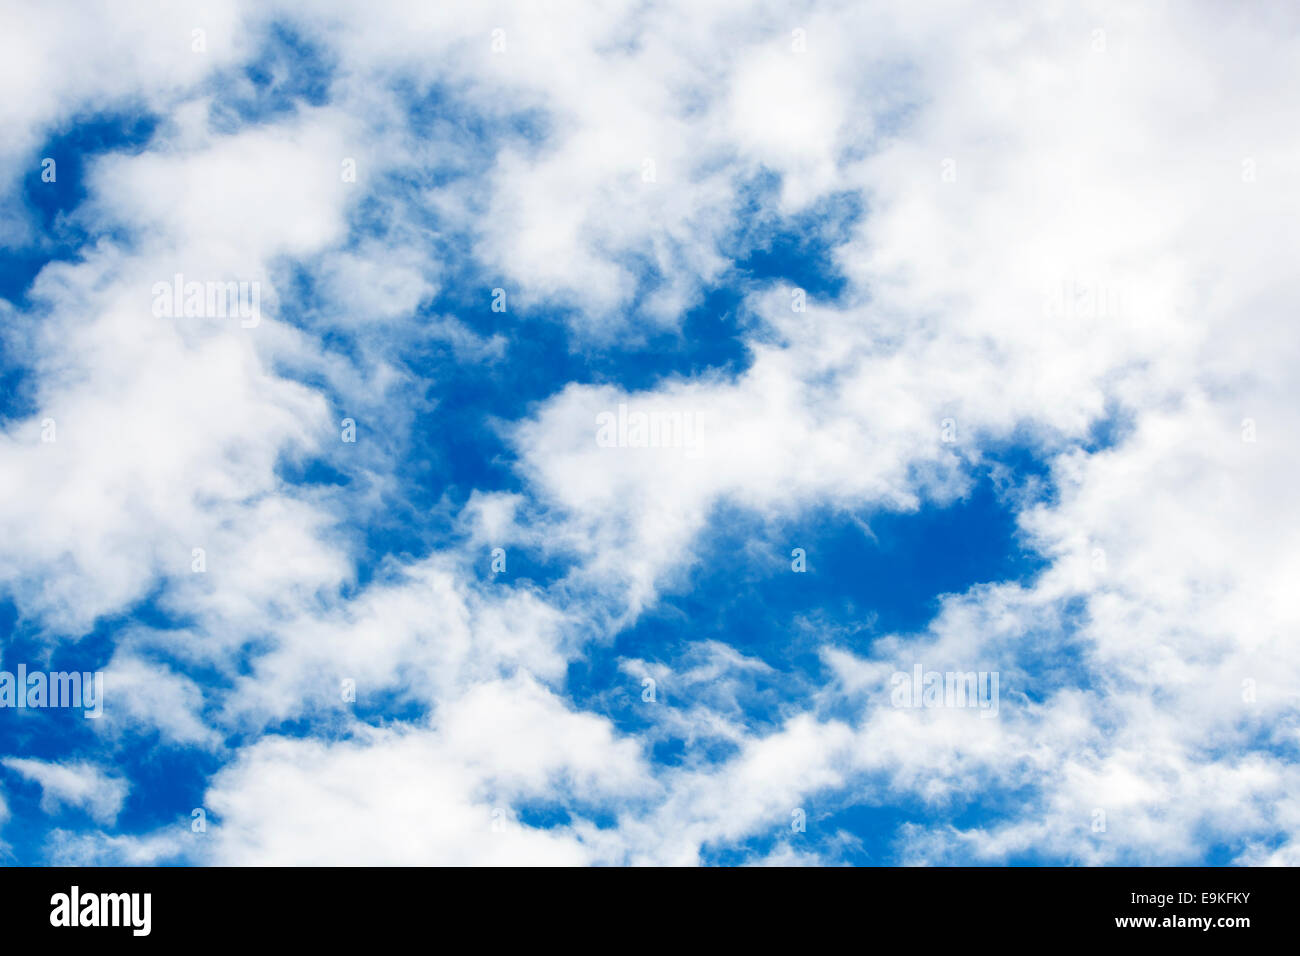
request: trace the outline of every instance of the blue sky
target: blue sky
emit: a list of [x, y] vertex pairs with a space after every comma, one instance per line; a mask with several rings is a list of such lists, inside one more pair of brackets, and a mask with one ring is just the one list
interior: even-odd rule
[[[14, 23], [25, 46], [68, 70], [13, 78], [29, 95], [8, 108], [0, 237], [0, 670], [103, 672], [105, 710], [0, 707], [0, 853], [7, 863], [722, 865], [1294, 863], [1297, 606], [1282, 586], [1299, 563], [1290, 500], [1294, 278], [1279, 245], [1231, 238], [1272, 233], [1300, 193], [1282, 171], [1294, 145], [1274, 120], [1293, 80], [1250, 68], [1292, 55], [1296, 33], [1237, 23], [1225, 42], [1208, 18], [1128, 5], [994, 17], [960, 3], [943, 15], [812, 4], [740, 11], [725, 3], [686, 10], [374, 7], [297, 11], [274, 4], [127, 14], [68, 30]], [[156, 289], [181, 281], [257, 287], [256, 315], [159, 314]], [[994, 699], [900, 704], [894, 690], [919, 673], [993, 680]], [[1190, 103], [1171, 108], [1161, 62], [1224, 62]], [[601, 440], [602, 414], [665, 422], [664, 441]], [[1188, 118], [1243, 99], [1256, 104], [1216, 136]], [[130, 56], [136, 67], [105, 77], [101, 58]]]

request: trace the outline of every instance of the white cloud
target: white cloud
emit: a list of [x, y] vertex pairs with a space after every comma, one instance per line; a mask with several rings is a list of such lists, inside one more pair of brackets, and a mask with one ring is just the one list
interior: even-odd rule
[[526, 678], [480, 685], [463, 698], [440, 708], [433, 728], [383, 729], [356, 728], [355, 740], [330, 744], [304, 739], [265, 737], [217, 776], [206, 800], [219, 821], [203, 857], [224, 865], [292, 863], [495, 865], [573, 865], [593, 862], [593, 852], [566, 826], [542, 830], [519, 819], [526, 803], [564, 798], [590, 803], [637, 794], [652, 785], [633, 743], [617, 740], [601, 718], [568, 710], [556, 697]]
[[[994, 860], [1035, 852], [1086, 862], [1187, 862], [1224, 840], [1254, 863], [1292, 860], [1297, 677], [1294, 526], [1295, 212], [1294, 33], [1207, 7], [1093, 4], [1061, 11], [945, 5], [933, 11], [691, 4], [658, 9], [375, 4], [211, 17], [209, 58], [188, 51], [190, 13], [6, 32], [10, 87], [34, 90], [3, 107], [15, 157], [82, 112], [134, 95], [165, 119], [149, 149], [93, 163], [79, 222], [106, 235], [76, 262], [47, 266], [34, 287], [32, 311], [5, 310], [20, 359], [34, 371], [38, 412], [0, 435], [0, 569], [23, 613], [69, 638], [151, 594], [190, 622], [184, 630], [133, 628], [112, 666], [131, 691], [126, 713], [178, 741], [214, 746], [221, 733], [300, 717], [354, 734], [349, 740], [254, 738], [213, 781], [208, 801], [223, 822], [199, 852], [167, 839], [63, 834], [60, 853], [140, 859], [189, 851], [218, 862], [697, 862], [706, 848], [781, 829], [808, 795], [919, 801], [941, 813], [992, 792], [1032, 792], [1024, 807], [969, 831], [917, 822], [898, 835], [907, 861]], [[681, 581], [720, 504], [775, 522], [817, 507], [910, 510], [962, 496], [991, 442], [1015, 438], [1050, 460], [1058, 496], [1019, 514], [1025, 536], [1050, 562], [1039, 579], [952, 595], [930, 627], [854, 653], [823, 636], [831, 683], [766, 732], [744, 713], [755, 662], [723, 647], [696, 649], [671, 665], [625, 660], [624, 674], [652, 676], [692, 699], [657, 726], [733, 745], [729, 759], [654, 769], [639, 741], [563, 701], [566, 667]], [[342, 531], [392, 500], [391, 463], [408, 448], [413, 382], [394, 359], [416, 325], [470, 362], [509, 359], [509, 342], [475, 333], [463, 317], [415, 314], [448, 281], [435, 240], [463, 242], [518, 306], [571, 306], [578, 344], [626, 344], [677, 322], [726, 271], [735, 235], [751, 223], [748, 187], [764, 172], [780, 177], [779, 215], [848, 194], [866, 210], [831, 256], [848, 281], [842, 297], [793, 312], [791, 289], [742, 284], [751, 364], [741, 375], [671, 378], [643, 392], [571, 383], [504, 428], [524, 483], [519, 494], [476, 492], [453, 522], [470, 544], [388, 562], [370, 586], [352, 590], [357, 546]], [[210, 72], [250, 55], [259, 24], [279, 13], [337, 58], [331, 101], [227, 133], [208, 128]], [[1001, 717], [894, 711], [883, 694], [889, 672], [917, 661], [965, 670], [986, 661], [1005, 675]], [[263, 282], [266, 316], [257, 329], [153, 318], [148, 290], [175, 273]], [[41, 783], [49, 810], [72, 804], [111, 824], [128, 785], [91, 767], [9, 758], [5, 765]], [[596, 415], [619, 405], [700, 416], [702, 441], [689, 448], [604, 448], [596, 442]], [[352, 459], [357, 494], [348, 500], [285, 485], [276, 464], [335, 452], [343, 413], [374, 424]], [[550, 591], [477, 582], [481, 547], [518, 544], [577, 565]], [[542, 133], [471, 142], [446, 125], [404, 123], [409, 90], [495, 122], [534, 109]], [[494, 799], [544, 802], [562, 797], [617, 810], [615, 830], [583, 818], [546, 832], [504, 815], [505, 833], [491, 832]], [[394, 696], [429, 720], [374, 729], [353, 724], [337, 697], [340, 679], [356, 680], [361, 705]], [[287, 260], [312, 267], [328, 302], [299, 330], [285, 319]], [[350, 215], [379, 195], [392, 230], [352, 243]], [[333, 326], [357, 335], [357, 359], [323, 354], [316, 334]], [[104, 71], [128, 42], [153, 50], [149, 70]], [[1088, 445], [1091, 429], [1114, 412], [1129, 426], [1109, 450]], [[385, 178], [437, 168], [458, 173], [396, 195]], [[201, 689], [181, 672], [199, 662], [229, 680]], [[770, 861], [806, 859], [805, 850], [779, 844]], [[339, 179], [342, 158], [358, 158], [358, 183]], [[57, 421], [58, 442], [40, 441], [44, 418]], [[191, 573], [193, 547], [205, 548], [207, 571]], [[791, 30], [806, 29], [807, 53], [791, 49]], [[1054, 670], [1039, 666], [1047, 650], [1068, 655]], [[72, 65], [42, 84], [47, 61]]]
[[40, 786], [42, 791], [41, 809], [48, 814], [58, 813], [65, 807], [81, 808], [97, 822], [106, 825], [114, 823], [128, 792], [130, 783], [91, 764], [83, 762], [68, 764], [10, 757], [0, 761], [9, 769]]

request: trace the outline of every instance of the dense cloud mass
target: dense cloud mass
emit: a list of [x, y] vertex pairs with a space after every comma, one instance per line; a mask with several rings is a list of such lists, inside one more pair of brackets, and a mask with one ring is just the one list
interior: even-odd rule
[[[800, 863], [1300, 863], [1297, 447], [1300, 178], [1298, 14], [1284, 5], [1160, 4], [548, 3], [258, 3], [92, 6], [55, 18], [0, 11], [0, 144], [0, 634], [0, 670], [104, 672], [103, 716], [36, 707], [0, 710], [0, 851], [17, 862], [593, 864]], [[995, 707], [927, 706], [898, 695], [916, 669], [996, 678]]]

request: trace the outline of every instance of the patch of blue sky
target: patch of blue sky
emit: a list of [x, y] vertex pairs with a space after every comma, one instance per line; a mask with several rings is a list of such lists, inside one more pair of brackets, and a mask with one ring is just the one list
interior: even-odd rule
[[1087, 453], [1092, 454], [1116, 447], [1132, 434], [1134, 427], [1134, 415], [1131, 409], [1125, 408], [1116, 401], [1112, 400], [1107, 403], [1104, 413], [1091, 424], [1087, 438], [1080, 446]]
[[[0, 275], [0, 294], [16, 303], [26, 304], [20, 297], [42, 264], [57, 258], [70, 258], [92, 237], [73, 213], [87, 197], [85, 170], [102, 155], [119, 152], [135, 153], [147, 148], [157, 128], [158, 119], [138, 105], [123, 104], [114, 110], [79, 116], [51, 133], [47, 140], [29, 156], [29, 171], [22, 178], [19, 199], [24, 213], [37, 233], [33, 246], [16, 251], [26, 254], [20, 259], [4, 259]], [[53, 181], [42, 178], [43, 159], [55, 160]], [[15, 250], [5, 250], [6, 256]]]
[[495, 153], [505, 145], [530, 155], [544, 149], [554, 130], [551, 115], [540, 105], [509, 104], [508, 108], [502, 105], [471, 102], [457, 92], [440, 85], [423, 86], [407, 75], [393, 80], [392, 90], [405, 114], [408, 132], [415, 137], [456, 147], [449, 154], [433, 158], [434, 165], [417, 170], [421, 180], [432, 186], [446, 185], [458, 173], [481, 173], [484, 168], [479, 162], [483, 153]]
[[801, 288], [811, 297], [834, 301], [844, 292], [846, 279], [833, 260], [833, 250], [844, 242], [867, 212], [860, 196], [848, 193], [831, 195], [818, 200], [805, 210], [786, 216], [776, 213], [781, 178], [765, 171], [754, 177], [741, 192], [741, 200], [737, 211], [740, 224], [729, 239], [725, 250], [733, 260], [735, 276], [761, 282], [775, 282]]
[[[26, 237], [14, 245], [0, 246], [0, 296], [23, 311], [36, 305], [30, 298], [31, 285], [44, 266], [56, 261], [74, 261], [85, 247], [102, 237], [123, 240], [118, 232], [92, 233], [76, 211], [86, 197], [85, 172], [96, 158], [112, 152], [137, 152], [145, 148], [155, 133], [157, 119], [137, 106], [123, 104], [118, 109], [80, 116], [51, 133], [47, 140], [29, 154], [15, 193], [5, 197], [6, 215], [17, 220], [12, 235]], [[0, 329], [0, 425], [31, 416], [36, 412], [35, 381], [27, 364], [25, 337], [31, 330], [7, 325]], [[53, 160], [52, 179], [45, 175], [45, 159]]]
[[823, 791], [806, 797], [798, 806], [782, 810], [756, 833], [742, 840], [729, 843], [706, 845], [700, 854], [704, 865], [725, 866], [743, 865], [783, 849], [810, 856], [833, 865], [874, 866], [898, 865], [896, 839], [899, 828], [914, 821], [922, 808], [893, 799], [883, 802], [874, 796], [867, 796], [864, 788], [855, 798]]
[[326, 693], [323, 704], [299, 716], [273, 721], [253, 732], [235, 731], [228, 736], [227, 742], [232, 748], [253, 743], [265, 734], [296, 738], [310, 738], [331, 742], [355, 739], [358, 727], [388, 727], [427, 722], [430, 714], [430, 701], [417, 680], [408, 688], [380, 688], [354, 687], [355, 699], [344, 701], [341, 682], [335, 681], [317, 688]]
[[[1204, 846], [1203, 853], [1188, 864], [1193, 866], [1223, 867], [1240, 865], [1240, 859], [1243, 852], [1249, 849], [1258, 852], [1273, 853], [1288, 843], [1289, 838], [1285, 831], [1281, 830], [1271, 836], [1226, 842], [1216, 838], [1217, 831], [1207, 828], [1203, 834], [1198, 834], [1205, 842], [1196, 845]], [[1143, 861], [1137, 859], [1134, 865], [1144, 865]]]
[[[4, 755], [65, 763], [87, 762], [102, 767], [106, 751], [112, 755], [107, 763], [112, 773], [124, 773], [131, 785], [114, 828], [121, 832], [148, 832], [201, 805], [206, 780], [221, 764], [213, 752], [165, 742], [157, 732], [139, 734], [122, 725], [114, 712], [112, 680], [105, 675], [102, 717], [86, 717], [84, 708], [6, 709], [0, 748]], [[164, 613], [155, 594], [118, 614], [99, 620], [89, 633], [54, 642], [40, 623], [20, 618], [12, 600], [0, 605], [0, 668], [13, 673], [23, 663], [29, 671], [93, 673], [105, 669], [125, 631], [136, 628], [180, 626], [183, 622]], [[72, 831], [83, 829], [91, 822], [84, 808], [66, 805], [49, 814], [41, 804], [41, 787], [14, 771], [0, 766], [0, 784], [15, 822], [4, 830], [15, 862], [29, 864], [46, 860], [46, 841], [51, 831], [62, 827]], [[191, 676], [216, 689], [221, 682], [217, 674], [198, 672], [191, 666]]]
[[[193, 808], [202, 808], [208, 781], [225, 759], [217, 752], [160, 743], [155, 735], [125, 735], [114, 744], [108, 761], [102, 738], [97, 745], [40, 755], [25, 746], [8, 748], [8, 753], [68, 763], [84, 760], [123, 776], [131, 784], [115, 820], [107, 829], [113, 833], [143, 835], [174, 826], [179, 834], [188, 833]], [[36, 865], [51, 861], [51, 836], [58, 830], [77, 832], [96, 828], [96, 822], [84, 807], [69, 805], [54, 806], [42, 800], [42, 787], [13, 770], [0, 766], [0, 780], [12, 817], [4, 832], [14, 864]], [[38, 719], [45, 722], [54, 714], [59, 721], [83, 720], [79, 713], [74, 716], [56, 711], [42, 711]]]
[[[1022, 698], [1026, 705], [1043, 704], [1062, 689], [1078, 689], [1093, 692], [1106, 684], [1105, 675], [1099, 674], [1091, 660], [1086, 632], [1087, 613], [1080, 599], [1068, 599], [1049, 620], [1030, 630], [1018, 640], [1014, 654], [1015, 670], [1007, 670], [1002, 662], [994, 662], [1001, 675], [1001, 694], [1004, 707], [1018, 706]], [[1104, 715], [1097, 726], [1104, 731], [1109, 725]]]
[[[731, 865], [753, 858], [757, 850], [769, 851], [780, 842], [797, 851], [812, 852], [829, 861], [856, 866], [896, 866], [913, 861], [909, 837], [932, 827], [951, 827], [964, 832], [992, 826], [1039, 798], [1036, 790], [1023, 786], [988, 787], [986, 779], [971, 780], [968, 790], [951, 792], [945, 799], [927, 802], [888, 786], [887, 780], [859, 776], [842, 788], [813, 794], [800, 804], [805, 820], [805, 832], [796, 832], [790, 827], [793, 809], [774, 821], [774, 832], [732, 846], [712, 848], [708, 862]], [[1078, 861], [1038, 852], [1031, 859], [1027, 853], [1013, 859], [1008, 865], [1068, 865]], [[955, 857], [944, 857], [943, 863], [971, 866], [981, 863], [958, 843], [948, 846]]]
[[274, 24], [268, 29], [255, 53], [243, 63], [213, 77], [209, 89], [213, 98], [209, 109], [209, 122], [214, 130], [231, 133], [244, 126], [274, 121], [298, 109], [300, 104], [313, 107], [325, 105], [337, 66], [326, 51], [286, 24]]
[[[788, 521], [768, 523], [736, 507], [720, 505], [696, 547], [689, 573], [661, 594], [659, 602], [611, 641], [593, 644], [569, 667], [567, 688], [579, 705], [606, 714], [625, 733], [654, 733], [657, 717], [640, 699], [640, 679], [621, 665], [630, 659], [665, 665], [677, 672], [691, 668], [693, 649], [706, 640], [723, 643], [771, 668], [737, 675], [739, 713], [729, 715], [753, 731], [772, 732], [791, 711], [805, 708], [812, 693], [829, 679], [820, 651], [828, 641], [864, 657], [882, 635], [919, 633], [933, 620], [944, 594], [961, 594], [980, 584], [1010, 581], [1028, 584], [1045, 565], [1041, 556], [1025, 548], [1018, 537], [1015, 510], [1000, 496], [986, 464], [966, 497], [942, 507], [930, 505], [910, 513], [882, 512], [855, 514], [819, 507]], [[654, 760], [668, 765], [725, 759], [735, 751], [728, 745], [670, 736], [654, 741]], [[1072, 647], [1030, 640], [1043, 671], [1034, 675], [1036, 689], [1077, 679], [1081, 666]], [[657, 706], [678, 707], [672, 683], [660, 687]], [[807, 571], [793, 571], [793, 549], [805, 549]], [[854, 722], [860, 715], [846, 711], [824, 715]]]
[[[131, 785], [112, 830], [117, 833], [143, 835], [171, 826], [188, 831], [191, 809], [202, 806], [209, 779], [224, 764], [225, 754], [254, 741], [264, 731], [236, 729], [220, 734], [219, 749], [170, 742], [156, 731], [142, 732], [124, 725], [114, 708], [111, 672], [106, 676], [104, 716], [88, 719], [79, 708], [7, 710], [0, 750], [5, 754], [62, 763], [85, 761], [102, 767], [109, 752], [108, 769], [125, 777]], [[0, 666], [11, 671], [24, 662], [30, 671], [93, 671], [105, 668], [122, 638], [129, 632], [181, 630], [188, 621], [167, 611], [161, 590], [116, 615], [99, 620], [91, 631], [76, 641], [51, 642], [38, 625], [20, 620], [12, 602], [0, 603], [0, 632], [3, 636]], [[335, 740], [351, 738], [356, 721], [377, 727], [427, 717], [428, 705], [417, 690], [360, 690], [353, 704], [271, 724], [264, 732], [288, 736]], [[0, 766], [0, 783], [16, 824], [5, 828], [14, 861], [29, 864], [48, 860], [47, 838], [56, 829], [81, 830], [93, 822], [82, 807], [66, 806], [49, 813], [41, 803], [41, 787], [13, 771]], [[166, 641], [152, 642], [137, 652], [195, 681], [210, 697], [198, 716], [209, 728], [219, 728], [215, 715], [222, 691], [232, 688], [234, 677], [253, 675], [257, 659], [271, 648], [268, 642], [253, 634], [231, 661], [233, 675], [166, 651]]]
[[1208, 738], [1193, 752], [1198, 759], [1209, 761], [1228, 761], [1246, 752], [1288, 763], [1300, 763], [1300, 711], [1293, 709], [1290, 713], [1270, 723], [1257, 722], [1246, 727], [1232, 727], [1224, 729], [1223, 735]]

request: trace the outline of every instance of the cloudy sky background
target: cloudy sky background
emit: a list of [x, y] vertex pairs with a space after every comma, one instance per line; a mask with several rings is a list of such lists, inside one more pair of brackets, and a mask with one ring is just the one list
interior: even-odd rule
[[[0, 454], [0, 663], [105, 672], [105, 715], [0, 710], [0, 854], [9, 863], [366, 864], [1028, 863], [1087, 864], [1300, 863], [1297, 429], [1300, 14], [1284, 3], [536, 3], [165, 3], [0, 6]], [[1000, 673], [999, 713], [892, 707], [889, 676], [915, 667]], [[151, 289], [175, 276], [260, 283], [262, 322], [154, 316]], [[595, 418], [619, 405], [697, 417], [695, 448], [601, 448]]]

